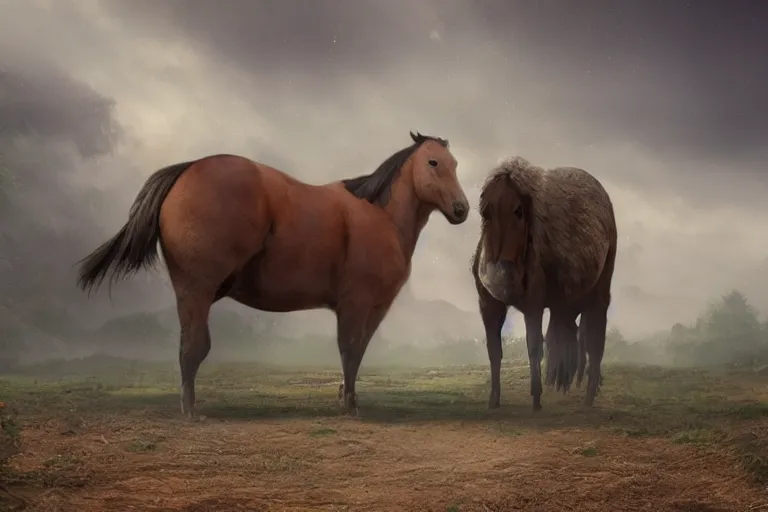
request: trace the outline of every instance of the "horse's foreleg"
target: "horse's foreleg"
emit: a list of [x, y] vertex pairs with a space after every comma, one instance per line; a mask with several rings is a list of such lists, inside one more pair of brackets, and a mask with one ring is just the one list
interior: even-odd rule
[[357, 408], [355, 385], [362, 360], [369, 343], [389, 308], [382, 306], [365, 311], [366, 308], [354, 307], [341, 309], [337, 314], [337, 338], [341, 359], [343, 375], [343, 380], [339, 387], [339, 398], [343, 406], [348, 412]]
[[481, 315], [484, 325], [486, 337], [486, 343], [490, 366], [491, 380], [491, 389], [489, 397], [489, 409], [498, 408], [500, 405], [500, 370], [503, 354], [501, 332], [507, 313], [507, 306], [503, 303], [499, 301], [483, 290], [480, 294], [479, 303]]
[[526, 331], [526, 339], [529, 358], [530, 376], [530, 391], [532, 398], [532, 407], [534, 411], [542, 409], [541, 398], [543, 389], [542, 385], [541, 364], [543, 357], [543, 348], [544, 338], [542, 330], [543, 310], [538, 310], [524, 315]]
[[211, 304], [210, 300], [194, 297], [181, 297], [176, 300], [181, 331], [179, 357], [181, 376], [181, 405], [182, 413], [189, 419], [194, 418], [195, 394], [195, 378], [200, 365], [209, 353], [211, 342], [208, 324], [208, 318]]

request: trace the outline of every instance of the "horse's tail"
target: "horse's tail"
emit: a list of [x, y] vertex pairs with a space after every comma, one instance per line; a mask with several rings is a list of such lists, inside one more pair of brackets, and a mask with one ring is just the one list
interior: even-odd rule
[[167, 195], [178, 179], [196, 161], [190, 161], [169, 166], [157, 171], [149, 177], [139, 192], [131, 207], [128, 220], [118, 233], [80, 261], [80, 268], [77, 284], [84, 291], [90, 292], [99, 287], [108, 274], [110, 287], [115, 282], [132, 274], [143, 268], [151, 268], [157, 260], [158, 254], [157, 245], [160, 239], [159, 215], [161, 207]]

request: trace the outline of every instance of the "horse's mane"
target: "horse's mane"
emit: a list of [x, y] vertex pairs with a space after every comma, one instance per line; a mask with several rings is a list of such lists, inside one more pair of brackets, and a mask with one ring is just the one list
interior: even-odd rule
[[411, 132], [410, 134], [413, 144], [396, 152], [388, 158], [372, 173], [342, 180], [346, 190], [359, 198], [380, 206], [385, 206], [389, 201], [391, 186], [399, 174], [401, 168], [411, 155], [425, 142], [430, 140], [435, 141], [447, 148], [449, 144], [447, 140], [437, 137], [429, 136]]

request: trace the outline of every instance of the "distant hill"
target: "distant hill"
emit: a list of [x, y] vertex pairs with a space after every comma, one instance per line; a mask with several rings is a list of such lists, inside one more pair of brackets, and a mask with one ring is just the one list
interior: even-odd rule
[[[479, 314], [463, 310], [444, 300], [430, 300], [418, 299], [412, 292], [410, 287], [406, 286], [396, 300], [385, 320], [378, 331], [377, 336], [395, 344], [412, 344], [433, 343], [451, 340], [480, 338], [483, 334], [483, 327]], [[259, 337], [300, 338], [318, 336], [335, 337], [336, 329], [335, 317], [331, 311], [319, 310], [285, 313], [267, 313], [251, 309], [228, 300], [224, 300], [213, 308], [211, 315], [212, 332], [215, 336], [218, 326], [233, 322], [234, 314], [241, 321], [252, 326]], [[173, 325], [174, 333], [178, 329], [175, 308], [161, 311], [163, 325]]]
[[452, 341], [480, 338], [484, 336], [483, 324], [479, 312], [470, 312], [459, 308], [447, 301], [439, 299], [435, 300], [416, 299], [410, 287], [406, 285], [392, 307], [380, 330], [380, 336], [394, 343], [400, 342], [407, 343], [427, 343], [431, 344]]
[[23, 361], [32, 361], [49, 357], [60, 357], [66, 355], [69, 350], [66, 340], [61, 339], [35, 326], [31, 320], [24, 317], [7, 304], [0, 304], [0, 359], [14, 360], [18, 358]]
[[[217, 357], [257, 356], [264, 351], [270, 352], [274, 346], [288, 340], [302, 340], [323, 338], [320, 345], [331, 344], [335, 347], [336, 325], [334, 315], [329, 311], [319, 310], [278, 314], [262, 312], [245, 307], [230, 300], [225, 300], [213, 306], [209, 320]], [[446, 342], [478, 339], [484, 335], [479, 313], [465, 311], [444, 300], [425, 300], [416, 298], [409, 288], [405, 288], [376, 334], [378, 346], [382, 341], [389, 345], [418, 345], [422, 347], [438, 345]], [[111, 319], [82, 337], [84, 350], [109, 353], [126, 357], [156, 358], [165, 359], [178, 350], [179, 327], [175, 307], [167, 307], [154, 312], [137, 312]]]

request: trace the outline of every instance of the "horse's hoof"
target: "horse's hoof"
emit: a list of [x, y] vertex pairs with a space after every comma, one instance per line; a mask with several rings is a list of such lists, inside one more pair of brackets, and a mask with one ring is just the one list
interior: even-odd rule
[[498, 400], [491, 399], [488, 404], [488, 408], [491, 410], [497, 409], [500, 408], [500, 401]]

